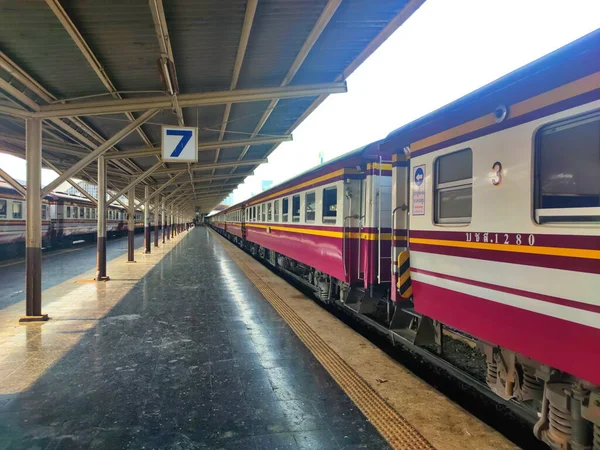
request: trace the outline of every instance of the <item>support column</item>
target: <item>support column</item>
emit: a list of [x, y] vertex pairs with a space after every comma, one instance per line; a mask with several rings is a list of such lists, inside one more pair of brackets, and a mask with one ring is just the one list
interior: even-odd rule
[[151, 246], [150, 223], [149, 204], [148, 200], [149, 194], [149, 186], [146, 184], [144, 194], [145, 199], [144, 206], [144, 231], [145, 253], [147, 254], [151, 253]]
[[98, 171], [98, 176], [97, 185], [98, 189], [97, 208], [97, 264], [96, 281], [106, 281], [110, 278], [107, 276], [106, 265], [106, 162], [103, 156], [100, 156], [97, 161]]
[[169, 240], [171, 239], [172, 229], [172, 208], [169, 204], [169, 212], [167, 215], [168, 224], [167, 233], [167, 240]]
[[128, 262], [132, 263], [135, 262], [134, 255], [135, 224], [135, 187], [131, 187], [129, 190], [128, 203], [128, 212], [129, 216], [128, 221]]
[[154, 221], [154, 247], [158, 247], [159, 245], [159, 207], [160, 203], [159, 201], [159, 197], [158, 194], [155, 198], [154, 203], [155, 203], [154, 208], [154, 215], [153, 213]]
[[172, 205], [170, 206], [171, 216], [171, 237], [174, 238], [175, 234], [175, 222], [174, 209]]
[[26, 159], [27, 163], [26, 222], [26, 316], [20, 318], [20, 322], [43, 321], [48, 320], [48, 315], [42, 314], [41, 283], [41, 245], [42, 241], [41, 220], [41, 178], [42, 160], [41, 156], [42, 148], [41, 119], [26, 119]]
[[163, 196], [161, 204], [161, 211], [162, 221], [161, 219], [162, 225], [162, 242], [164, 245], [165, 241], [165, 237], [167, 229], [166, 214], [165, 207], [165, 203], [164, 196]]

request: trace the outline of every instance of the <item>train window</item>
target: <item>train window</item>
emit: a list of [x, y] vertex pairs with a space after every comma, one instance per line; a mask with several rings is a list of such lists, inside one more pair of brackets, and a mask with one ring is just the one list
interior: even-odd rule
[[90, 219], [90, 208], [85, 208], [85, 215], [86, 219]]
[[288, 222], [288, 211], [289, 197], [288, 199], [287, 197], [282, 199], [282, 222]]
[[279, 222], [279, 208], [280, 200], [276, 200], [275, 202], [274, 200], [274, 222]]
[[472, 214], [472, 149], [464, 149], [438, 158], [435, 163], [435, 194], [434, 198], [435, 206], [435, 222], [442, 224], [465, 224], [470, 223]]
[[66, 218], [70, 218], [71, 216], [71, 208], [72, 207], [68, 206], [66, 208]]
[[315, 213], [316, 199], [315, 192], [305, 193], [305, 221], [310, 222], [315, 222]]
[[600, 110], [594, 113], [580, 116], [544, 127], [536, 134], [535, 163], [535, 218], [538, 223], [575, 222], [600, 222], [600, 139]]
[[331, 187], [323, 189], [323, 202], [322, 217], [323, 223], [335, 223], [337, 214], [337, 187]]
[[261, 206], [261, 221], [264, 222], [266, 221], [266, 205], [263, 203]]
[[23, 206], [22, 202], [18, 202], [14, 201], [12, 203], [12, 213], [13, 219], [22, 219], [23, 217]]
[[42, 220], [46, 220], [47, 218], [47, 205], [42, 204], [41, 207], [41, 218]]
[[7, 200], [0, 199], [0, 218], [6, 218], [7, 210]]
[[300, 196], [295, 194], [292, 198], [292, 222], [300, 222]]
[[96, 219], [96, 209], [92, 208], [91, 211], [91, 217], [92, 219]]
[[270, 222], [272, 221], [272, 202], [268, 202], [270, 203], [267, 203], [267, 221]]
[[84, 218], [84, 209], [86, 208], [80, 207], [79, 210], [79, 216], [80, 218]]

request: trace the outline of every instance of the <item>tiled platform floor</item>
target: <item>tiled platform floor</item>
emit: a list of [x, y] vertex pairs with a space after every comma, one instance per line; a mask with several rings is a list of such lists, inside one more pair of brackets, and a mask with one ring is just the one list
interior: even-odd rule
[[[87, 305], [69, 322], [70, 313], [62, 298], [60, 320], [41, 325], [28, 325], [24, 334], [0, 334], [0, 449], [111, 448], [174, 448], [289, 449], [388, 448], [384, 441], [224, 251], [222, 247], [205, 228], [196, 228], [185, 234], [163, 254], [151, 257], [152, 267], [138, 282], [126, 284], [128, 267], [117, 260], [108, 271], [121, 286], [111, 289], [111, 283], [82, 285], [70, 291], [67, 303], [75, 308], [80, 300]], [[19, 386], [18, 376], [36, 376], [22, 392], [9, 386]], [[52, 357], [52, 343], [60, 354], [51, 365], [41, 363]], [[74, 334], [78, 339], [64, 351], [61, 340], [72, 342]], [[112, 296], [123, 297], [108, 310]], [[23, 354], [27, 354], [27, 373], [23, 372]]]

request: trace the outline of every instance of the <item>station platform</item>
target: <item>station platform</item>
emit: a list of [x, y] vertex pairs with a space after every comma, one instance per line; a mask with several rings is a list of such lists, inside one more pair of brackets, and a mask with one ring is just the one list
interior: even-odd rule
[[175, 237], [146, 255], [136, 254], [136, 264], [126, 264], [126, 256], [115, 256], [108, 264], [109, 282], [93, 282], [94, 268], [48, 286], [43, 291], [44, 310], [51, 318], [47, 323], [17, 324], [24, 307], [21, 300], [0, 308], [0, 449], [116, 448], [313, 449], [367, 448], [510, 449], [515, 446], [407, 371], [396, 362], [246, 254], [207, 228], [196, 227]]

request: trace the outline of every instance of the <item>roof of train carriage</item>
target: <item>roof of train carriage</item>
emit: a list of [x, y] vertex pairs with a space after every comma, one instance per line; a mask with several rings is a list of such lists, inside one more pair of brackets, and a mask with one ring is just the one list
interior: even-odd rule
[[[516, 118], [511, 118], [511, 105], [541, 94], [584, 77], [591, 76], [600, 71], [600, 29], [593, 32], [498, 79], [469, 94], [391, 132], [382, 145], [385, 150], [397, 153], [413, 143], [487, 115], [492, 114], [500, 107], [504, 106], [507, 110], [505, 121], [500, 120], [485, 129], [488, 132], [525, 122], [531, 117], [530, 113], [521, 115]], [[599, 77], [595, 75], [595, 80], [591, 80], [590, 89], [577, 95], [546, 106], [547, 110], [562, 109], [588, 98], [598, 98]], [[462, 141], [476, 137], [479, 130], [459, 135], [458, 139]], [[437, 145], [451, 146], [453, 141], [445, 140]], [[437, 148], [430, 146], [429, 151]]]
[[[54, 107], [162, 96], [173, 100], [173, 110], [165, 109], [119, 142], [110, 152], [146, 149], [156, 150], [160, 146], [161, 124], [178, 125], [176, 102], [172, 95], [165, 97], [169, 83], [164, 80], [172, 75], [180, 97], [184, 94], [321, 84], [343, 81], [388, 37], [412, 15], [425, 0], [188, 0], [143, 0], [88, 2], [73, 0], [5, 0], [0, 8], [0, 110], [10, 108], [33, 112]], [[163, 184], [177, 173], [183, 174], [164, 193], [170, 192], [183, 183], [198, 195], [196, 204], [205, 202], [200, 191], [218, 191], [223, 199], [277, 148], [278, 143], [242, 144], [243, 139], [283, 137], [290, 134], [328, 95], [318, 96], [181, 108], [184, 125], [199, 127], [198, 142], [209, 147], [199, 152], [199, 161], [192, 171], [182, 163], [165, 164], [137, 187], [137, 195], [143, 195], [143, 184]], [[120, 113], [54, 118], [44, 120], [43, 137], [44, 166], [65, 170], [123, 128], [141, 113]], [[114, 192], [128, 183], [132, 175], [141, 173], [157, 163], [159, 151], [149, 155], [109, 161], [109, 188]], [[24, 119], [0, 113], [0, 151], [24, 158]], [[97, 169], [94, 163], [76, 177], [93, 182]], [[166, 76], [156, 67], [159, 59], [172, 61]], [[213, 198], [204, 211], [219, 202]]]
[[[379, 146], [382, 140], [380, 140], [360, 147], [339, 156], [305, 171], [266, 190], [244, 201], [242, 201], [220, 212], [226, 212], [237, 209], [244, 205], [257, 202], [266, 197], [268, 197], [284, 189], [296, 186], [300, 183], [306, 182], [316, 178], [343, 168], [349, 168], [350, 161], [356, 159], [351, 167], [352, 169], [356, 168], [356, 163], [360, 164], [365, 158], [374, 161], [378, 161], [379, 150]], [[365, 171], [366, 167], [361, 167], [361, 171]]]

